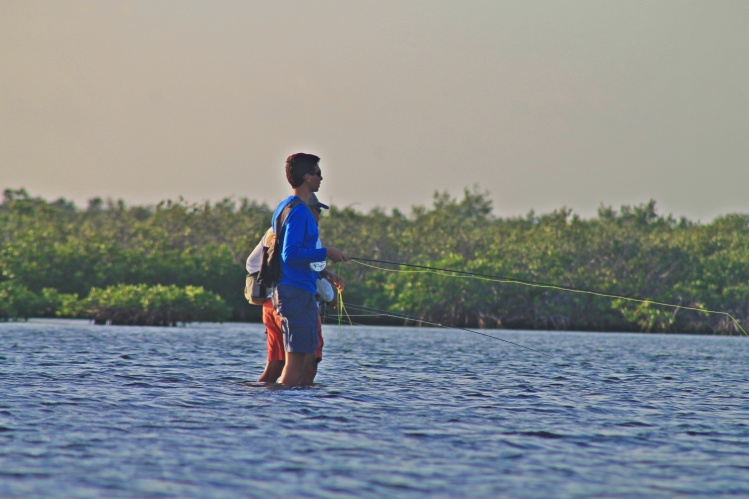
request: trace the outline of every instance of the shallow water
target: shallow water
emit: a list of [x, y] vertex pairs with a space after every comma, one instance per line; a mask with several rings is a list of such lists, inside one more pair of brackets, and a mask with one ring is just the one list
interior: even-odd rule
[[455, 497], [598, 497], [749, 496], [749, 338], [655, 335], [492, 331], [496, 336], [546, 352], [549, 357], [482, 336], [456, 331], [404, 328], [327, 327], [325, 355], [315, 387], [291, 389], [271, 388], [254, 383], [264, 364], [264, 337], [261, 324], [199, 325], [176, 329], [100, 326], [74, 321], [35, 321], [0, 325], [0, 497], [243, 497], [303, 495], [309, 497], [410, 496]]

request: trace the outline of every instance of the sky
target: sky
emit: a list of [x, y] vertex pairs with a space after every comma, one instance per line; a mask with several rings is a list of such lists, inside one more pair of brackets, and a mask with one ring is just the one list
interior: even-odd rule
[[514, 217], [566, 208], [585, 218], [595, 217], [600, 206], [638, 205], [655, 199], [659, 212], [706, 223], [725, 213], [749, 213], [749, 6], [746, 0], [518, 0], [440, 0], [198, 1], [0, 0], [0, 189], [26, 188], [30, 194], [52, 200], [63, 197], [84, 208], [92, 197], [123, 199], [128, 205], [147, 205], [181, 197], [192, 203], [244, 197], [273, 206], [291, 191], [284, 174], [285, 157], [299, 151], [318, 154], [324, 179], [318, 197], [325, 202], [366, 212], [375, 207], [409, 213], [412, 206], [431, 206], [435, 192], [447, 192], [460, 200], [465, 189], [489, 193], [497, 217]]

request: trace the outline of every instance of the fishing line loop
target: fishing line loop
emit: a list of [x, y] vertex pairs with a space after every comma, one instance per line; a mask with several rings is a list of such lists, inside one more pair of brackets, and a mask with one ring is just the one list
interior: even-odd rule
[[[515, 284], [532, 287], [584, 294], [605, 298], [622, 300], [645, 304], [650, 304], [677, 309], [689, 310], [709, 314], [722, 315], [729, 318], [733, 323], [745, 336], [749, 337], [749, 334], [733, 316], [727, 312], [707, 309], [702, 307], [693, 307], [622, 295], [613, 294], [590, 290], [546, 283], [472, 272], [399, 262], [354, 257], [350, 257], [351, 261], [364, 266], [385, 271], [398, 272], [422, 272], [454, 277], [472, 278], [502, 283]], [[389, 269], [371, 264], [392, 265], [417, 269], [421, 270], [417, 270]]]
[[[349, 303], [348, 306], [353, 309], [362, 312], [367, 312], [374, 315], [369, 316], [382, 316], [403, 319], [447, 329], [451, 329], [464, 331], [501, 341], [548, 357], [552, 357], [549, 354], [518, 343], [507, 340], [485, 333], [466, 328], [451, 326], [436, 322], [426, 320], [415, 317], [366, 306]], [[347, 311], [343, 299], [343, 292], [339, 289], [337, 296], [337, 312], [338, 326], [343, 325], [343, 315], [345, 314], [347, 320], [350, 325], [355, 325]], [[424, 273], [429, 271], [420, 271]]]
[[517, 343], [485, 333], [466, 328], [447, 325], [437, 322], [430, 321], [403, 314], [396, 313], [371, 307], [349, 303], [348, 306], [353, 309], [364, 312], [371, 312], [383, 316], [408, 320], [446, 329], [452, 329], [464, 331], [490, 338], [520, 347], [548, 357], [552, 357], [546, 353], [521, 344]]

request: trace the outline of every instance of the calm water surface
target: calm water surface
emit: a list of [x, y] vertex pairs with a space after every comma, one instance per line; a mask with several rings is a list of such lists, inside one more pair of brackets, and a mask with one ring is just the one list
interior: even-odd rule
[[329, 327], [317, 386], [293, 389], [270, 388], [254, 383], [264, 364], [264, 338], [261, 325], [199, 325], [178, 329], [96, 326], [83, 322], [36, 322], [0, 324], [0, 497], [269, 497], [297, 495], [312, 497], [606, 497], [749, 496], [749, 338], [692, 336], [492, 331], [496, 336], [547, 352], [549, 357], [475, 334], [437, 329]]

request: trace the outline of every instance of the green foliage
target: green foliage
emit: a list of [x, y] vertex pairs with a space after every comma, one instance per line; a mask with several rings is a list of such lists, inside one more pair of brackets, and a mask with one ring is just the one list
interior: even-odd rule
[[200, 287], [190, 286], [183, 287], [173, 286], [150, 286], [142, 284], [140, 285], [118, 285], [105, 288], [93, 288], [88, 296], [77, 305], [73, 311], [81, 316], [93, 319], [96, 324], [146, 325], [171, 326], [197, 321], [206, 322], [222, 322], [230, 316], [231, 310], [219, 296]]
[[39, 301], [37, 296], [28, 289], [25, 285], [12, 281], [0, 282], [0, 321], [17, 320], [25, 320], [38, 314], [39, 308]]
[[244, 199], [237, 203], [229, 199], [217, 203], [190, 204], [183, 200], [163, 202], [153, 207], [126, 207], [123, 202], [93, 198], [83, 212], [64, 199], [49, 203], [39, 198], [33, 198], [24, 190], [6, 189], [0, 207], [0, 282], [11, 280], [22, 284], [37, 297], [46, 288], [56, 290], [59, 299], [45, 302], [40, 314], [49, 315], [78, 316], [70, 294], [85, 298], [94, 287], [101, 288], [121, 284], [200, 286], [221, 296], [232, 308], [231, 318], [235, 320], [259, 320], [260, 311], [246, 303], [241, 291], [244, 286], [244, 262], [270, 221], [272, 209]]
[[[463, 326], [594, 330], [737, 333], [736, 325], [726, 314], [706, 314], [689, 308], [720, 310], [749, 325], [749, 214], [727, 214], [705, 225], [658, 214], [654, 201], [635, 206], [601, 207], [596, 218], [584, 221], [565, 207], [547, 214], [508, 218], [495, 218], [488, 196], [474, 187], [457, 200], [446, 193], [436, 193], [431, 207], [414, 206], [410, 214], [373, 209], [368, 214], [333, 206], [320, 222], [321, 239], [353, 256], [391, 262], [404, 262], [502, 277], [498, 280], [483, 280], [421, 272], [396, 265], [375, 264], [379, 269], [352, 263], [332, 267], [346, 279], [345, 301], [391, 310], [435, 322]], [[247, 200], [192, 204], [181, 199], [152, 206], [127, 207], [124, 202], [93, 198], [83, 211], [63, 199], [52, 202], [30, 196], [25, 190], [5, 190], [0, 207], [0, 290], [6, 298], [0, 304], [0, 319], [34, 316], [92, 317], [115, 302], [119, 315], [105, 319], [128, 324], [135, 316], [154, 324], [204, 319], [197, 301], [188, 309], [170, 308], [172, 303], [187, 303], [187, 289], [203, 288], [204, 307], [220, 307], [211, 301], [218, 297], [231, 309], [229, 317], [215, 311], [216, 317], [247, 321], [260, 319], [260, 308], [246, 304], [243, 294], [246, 258], [269, 225], [273, 209]], [[642, 298], [648, 303], [569, 291], [558, 287], [597, 291], [609, 295]], [[680, 305], [665, 308], [657, 302]]]
[[43, 288], [38, 296], [39, 314], [44, 317], [61, 317], [74, 318], [78, 317], [80, 313], [79, 306], [79, 300], [77, 295], [73, 293], [68, 294], [59, 292], [53, 288]]

